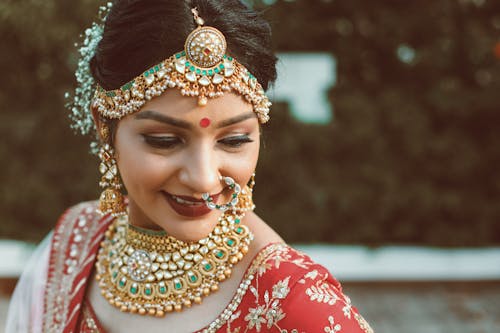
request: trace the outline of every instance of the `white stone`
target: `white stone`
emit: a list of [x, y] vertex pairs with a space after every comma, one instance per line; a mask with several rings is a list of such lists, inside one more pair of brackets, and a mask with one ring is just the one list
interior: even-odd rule
[[147, 77], [145, 77], [146, 84], [149, 86], [151, 86], [155, 80], [155, 76], [152, 74], [151, 74]]
[[224, 78], [223, 76], [217, 73], [216, 73], [213, 78], [212, 81], [214, 84], [218, 84], [222, 82]]
[[185, 72], [185, 65], [181, 63], [178, 61], [175, 62], [175, 67], [178, 72], [182, 74], [186, 73]]
[[206, 76], [202, 76], [199, 81], [200, 84], [204, 86], [208, 86], [211, 82], [209, 78]]
[[232, 67], [226, 67], [224, 71], [225, 76], [228, 77], [232, 76], [234, 73], [234, 68]]
[[197, 81], [196, 74], [193, 72], [189, 72], [185, 74], [186, 79], [191, 82], [195, 83]]
[[164, 76], [165, 78], [166, 72], [163, 68], [162, 70], [158, 71], [157, 74], [156, 74], [159, 79], [162, 79]]

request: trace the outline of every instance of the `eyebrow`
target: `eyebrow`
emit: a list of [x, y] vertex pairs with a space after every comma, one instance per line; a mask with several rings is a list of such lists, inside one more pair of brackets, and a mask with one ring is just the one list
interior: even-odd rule
[[[144, 119], [154, 120], [163, 123], [185, 129], [192, 129], [193, 125], [186, 121], [168, 116], [162, 114], [151, 110], [146, 110], [136, 114], [134, 118], [139, 120]], [[216, 126], [217, 129], [229, 126], [243, 121], [251, 118], [255, 117], [254, 112], [248, 112], [219, 122]]]
[[148, 119], [157, 121], [163, 123], [182, 128], [187, 129], [191, 129], [192, 127], [191, 123], [178, 119], [168, 116], [162, 114], [151, 110], [147, 110], [140, 112], [135, 115], [135, 119], [141, 120], [142, 119]]
[[252, 118], [255, 116], [254, 112], [247, 112], [249, 113], [244, 113], [240, 115], [222, 121], [217, 124], [216, 127], [217, 129], [225, 127], [241, 122], [250, 118]]

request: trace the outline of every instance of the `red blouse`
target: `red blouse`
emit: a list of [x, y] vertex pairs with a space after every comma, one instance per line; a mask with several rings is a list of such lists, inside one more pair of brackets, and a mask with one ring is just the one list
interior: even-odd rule
[[[250, 333], [257, 332], [297, 333], [306, 332], [327, 332], [364, 333], [373, 332], [369, 325], [352, 305], [350, 299], [342, 293], [340, 283], [322, 266], [313, 262], [308, 256], [284, 244], [271, 244], [261, 251], [252, 262], [245, 274], [235, 295], [222, 314], [209, 325], [196, 333], [203, 333], [214, 332], [221, 333], [246, 332]], [[79, 332], [89, 333], [106, 332], [99, 323], [89, 303], [85, 302], [78, 324]]]

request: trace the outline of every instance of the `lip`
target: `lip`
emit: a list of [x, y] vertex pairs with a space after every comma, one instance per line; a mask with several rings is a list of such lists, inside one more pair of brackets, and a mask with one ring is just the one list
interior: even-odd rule
[[[211, 209], [207, 207], [202, 199], [196, 199], [188, 196], [174, 195], [182, 199], [201, 203], [194, 206], [190, 205], [186, 205], [179, 203], [174, 199], [173, 200], [172, 194], [162, 191], [162, 193], [165, 197], [167, 201], [175, 212], [182, 216], [189, 217], [199, 217], [207, 214], [211, 212]], [[220, 193], [211, 196], [214, 202], [217, 202]]]

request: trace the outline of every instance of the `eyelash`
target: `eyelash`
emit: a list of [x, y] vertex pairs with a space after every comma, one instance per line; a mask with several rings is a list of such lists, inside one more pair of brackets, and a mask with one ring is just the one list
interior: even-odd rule
[[[172, 149], [178, 144], [182, 143], [182, 140], [176, 137], [165, 137], [167, 136], [162, 137], [143, 135], [145, 142], [150, 146], [154, 148], [165, 149]], [[242, 135], [238, 136], [234, 136], [219, 140], [218, 142], [223, 144], [231, 148], [239, 148], [246, 143], [252, 142], [254, 141], [247, 136], [249, 135]]]

